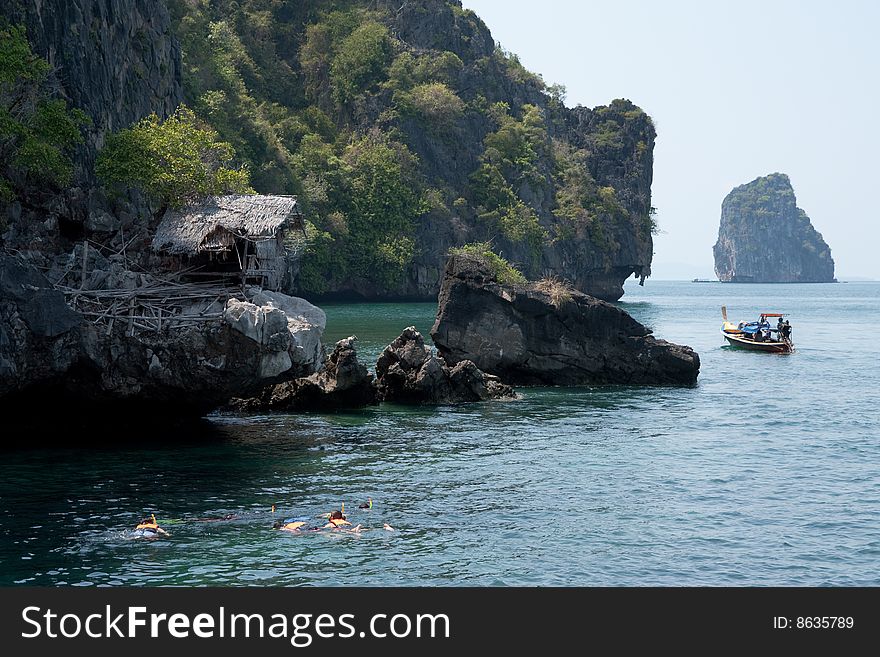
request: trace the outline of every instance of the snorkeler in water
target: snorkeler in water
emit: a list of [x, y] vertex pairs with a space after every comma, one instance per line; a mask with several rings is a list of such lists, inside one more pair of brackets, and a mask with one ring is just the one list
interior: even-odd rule
[[144, 519], [135, 527], [134, 534], [137, 536], [147, 538], [155, 538], [161, 536], [170, 536], [170, 534], [159, 526], [154, 514], [153, 514], [148, 518]]
[[342, 511], [336, 510], [329, 515], [328, 522], [324, 527], [326, 529], [333, 529], [342, 528], [347, 526], [351, 526], [351, 524], [343, 514]]
[[288, 522], [279, 520], [273, 524], [273, 528], [278, 530], [294, 532], [302, 531], [302, 527], [304, 527], [307, 523], [303, 521], [296, 521]]
[[[364, 528], [362, 524], [352, 525], [345, 514], [344, 502], [341, 509], [316, 516], [328, 520], [323, 526], [307, 527], [308, 521], [308, 516], [294, 517], [283, 520], [278, 520], [273, 523], [273, 528], [291, 532], [298, 532], [327, 530], [358, 534], [370, 530], [370, 528]], [[372, 498], [367, 503], [360, 505], [359, 509], [372, 509]], [[382, 529], [388, 531], [396, 531], [389, 523], [383, 523]], [[272, 514], [276, 511], [276, 505], [272, 505]]]

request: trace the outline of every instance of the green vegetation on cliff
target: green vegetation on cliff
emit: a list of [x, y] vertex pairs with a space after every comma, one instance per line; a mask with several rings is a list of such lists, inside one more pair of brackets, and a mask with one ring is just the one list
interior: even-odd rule
[[494, 252], [489, 242], [467, 244], [450, 250], [450, 255], [465, 255], [477, 258], [483, 262], [501, 284], [523, 284], [527, 283], [526, 277], [505, 259]]
[[15, 184], [46, 183], [61, 186], [70, 183], [73, 170], [70, 154], [73, 148], [83, 141], [81, 129], [88, 124], [88, 118], [81, 110], [68, 108], [66, 102], [49, 83], [50, 66], [46, 60], [34, 55], [27, 40], [24, 28], [8, 24], [0, 17], [0, 201], [11, 201], [16, 197]]
[[110, 188], [135, 186], [166, 205], [177, 206], [211, 195], [234, 193], [254, 193], [249, 184], [249, 174], [246, 166], [236, 168], [229, 166], [236, 154], [230, 144], [218, 140], [216, 131], [200, 122], [188, 107], [181, 105], [175, 113], [162, 122], [154, 113], [131, 127], [109, 136], [96, 161], [96, 174]]
[[626, 100], [581, 123], [572, 123], [563, 102], [564, 87], [551, 86], [524, 68], [516, 56], [496, 45], [479, 17], [453, 0], [428, 0], [422, 3], [344, 0], [298, 3], [269, 0], [168, 0], [176, 33], [182, 44], [185, 101], [235, 150], [257, 192], [299, 194], [308, 222], [309, 243], [297, 284], [302, 291], [317, 293], [352, 289], [365, 293], [422, 293], [431, 283], [415, 281], [416, 271], [439, 270], [448, 246], [489, 239], [534, 275], [546, 268], [546, 252], [572, 240], [588, 240], [599, 254], [582, 266], [608, 270], [622, 248], [617, 231], [635, 232], [639, 253], [621, 255], [627, 267], [650, 255], [649, 181], [638, 194], [648, 194], [648, 205], [617, 188], [631, 180], [610, 180], [620, 169], [638, 174], [650, 168], [653, 127], [643, 113]]
[[404, 268], [412, 259], [415, 249], [413, 217], [419, 216], [425, 208], [416, 159], [406, 146], [375, 132], [346, 146], [339, 158], [328, 145], [313, 138], [307, 141], [303, 150], [303, 170], [314, 219], [320, 223], [317, 227], [311, 220], [310, 235], [313, 239], [308, 257], [303, 260], [300, 283], [308, 289], [321, 293], [354, 276], [385, 286], [393, 286], [398, 280]]
[[[136, 186], [171, 204], [209, 193], [250, 188], [259, 193], [298, 195], [307, 221], [306, 236], [293, 235], [287, 292], [380, 298], [428, 299], [437, 293], [449, 248], [485, 241], [531, 279], [553, 274], [598, 297], [618, 299], [626, 277], [650, 275], [652, 244], [651, 184], [655, 133], [650, 118], [628, 100], [618, 99], [598, 108], [565, 107], [565, 87], [547, 84], [493, 39], [488, 27], [458, 0], [167, 0], [157, 3], [125, 1], [125, 11], [108, 13], [104, 0], [5, 2], [0, 14], [29, 27], [33, 51], [50, 56], [58, 71], [38, 65], [21, 33], [5, 29], [0, 61], [7, 72], [23, 60], [25, 73], [6, 74], [0, 102], [7, 109], [0, 122], [0, 179], [7, 198], [15, 191], [22, 202], [3, 205], [0, 212], [21, 227], [51, 207], [45, 230], [109, 240], [112, 226], [150, 213], [142, 195], [92, 193], [96, 180], [113, 190]], [[9, 79], [31, 81], [31, 115], [9, 107], [16, 88]], [[80, 134], [78, 113], [67, 110], [60, 97], [88, 113], [94, 124]], [[75, 179], [76, 187], [55, 202], [56, 191]]]
[[480, 157], [481, 165], [472, 178], [472, 188], [479, 218], [484, 221], [495, 222], [500, 232], [512, 242], [526, 242], [537, 258], [542, 242], [549, 234], [540, 224], [535, 210], [524, 202], [515, 190], [522, 186], [539, 187], [544, 181], [538, 165], [548, 157], [550, 145], [541, 110], [533, 105], [523, 105], [522, 118], [518, 120], [511, 116], [508, 104], [499, 102], [489, 108], [489, 114], [498, 127], [484, 138], [484, 150]]

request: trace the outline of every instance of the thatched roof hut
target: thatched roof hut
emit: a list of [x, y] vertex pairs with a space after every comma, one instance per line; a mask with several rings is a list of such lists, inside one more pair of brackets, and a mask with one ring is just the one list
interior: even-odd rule
[[166, 211], [152, 242], [153, 249], [175, 255], [194, 255], [205, 252], [231, 251], [234, 247], [236, 237], [255, 242], [277, 238], [287, 228], [302, 227], [302, 216], [294, 196], [244, 195], [228, 195], [208, 198], [204, 203]]
[[190, 270], [188, 277], [199, 276], [213, 278], [238, 278], [243, 283], [251, 281], [272, 289], [279, 289], [287, 266], [287, 255], [283, 236], [289, 228], [303, 228], [302, 218], [295, 196], [229, 195], [210, 198], [200, 204], [166, 211], [152, 242], [153, 249], [168, 255], [171, 267], [180, 267], [184, 257]]

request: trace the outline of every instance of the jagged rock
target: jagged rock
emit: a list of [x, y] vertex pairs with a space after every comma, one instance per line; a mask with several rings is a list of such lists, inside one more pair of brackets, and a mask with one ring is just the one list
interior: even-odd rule
[[53, 289], [43, 275], [33, 268], [19, 266], [14, 258], [0, 254], [0, 300], [16, 304], [17, 316], [27, 327], [34, 336], [45, 338], [54, 338], [68, 332], [80, 323], [81, 317], [67, 306], [63, 294]]
[[486, 374], [469, 361], [457, 363], [453, 368], [432, 353], [431, 349], [427, 347], [421, 334], [412, 326], [406, 328], [382, 353], [377, 361], [376, 370], [379, 398], [385, 401], [421, 404], [450, 404], [479, 401], [495, 398], [513, 398], [514, 394], [511, 388], [500, 383], [497, 378]]
[[36, 291], [27, 299], [19, 303], [19, 311], [23, 320], [34, 335], [40, 337], [53, 338], [63, 334], [77, 326], [81, 321], [81, 317], [67, 306], [64, 296], [60, 291], [49, 289], [41, 289]]
[[347, 408], [355, 408], [378, 403], [376, 387], [366, 367], [358, 361], [355, 345], [357, 338], [352, 336], [337, 342], [333, 351], [327, 358], [321, 371], [309, 376], [267, 387], [257, 396], [247, 399], [234, 399], [230, 405], [234, 410], [251, 411], [275, 410], [280, 411], [321, 410]]
[[251, 302], [231, 299], [224, 308], [224, 321], [237, 331], [262, 345], [266, 349], [261, 368], [262, 375], [267, 379], [288, 371], [294, 364], [315, 369], [323, 360], [323, 349], [321, 337], [326, 324], [326, 315], [318, 308], [301, 299], [282, 294], [251, 289]]
[[[253, 288], [249, 293], [253, 302], [264, 307], [278, 308], [287, 316], [288, 328], [293, 340], [293, 346], [300, 355], [293, 360], [320, 362], [324, 356], [321, 334], [326, 325], [326, 315], [324, 311], [303, 299], [272, 291]], [[320, 331], [315, 331], [313, 327], [320, 327]]]
[[62, 375], [76, 360], [81, 318], [64, 303], [63, 295], [53, 290], [43, 275], [33, 267], [23, 265], [18, 259], [0, 253], [0, 397], [28, 385]]
[[785, 283], [834, 282], [834, 264], [829, 247], [811, 224], [809, 217], [796, 204], [796, 198], [788, 176], [779, 172], [754, 180], [731, 191], [723, 201], [718, 239], [714, 247], [715, 271], [721, 282]]
[[448, 260], [440, 293], [438, 314], [431, 335], [442, 357], [449, 363], [471, 362], [484, 371], [496, 375], [505, 383], [529, 385], [568, 385], [613, 383], [636, 384], [694, 384], [699, 370], [699, 357], [692, 349], [653, 338], [649, 330], [620, 308], [564, 286], [555, 292], [535, 285], [515, 286], [501, 285], [483, 261], [474, 256], [456, 255]]
[[[156, 332], [127, 332], [125, 322], [118, 322], [109, 329], [85, 320], [67, 305], [63, 295], [36, 269], [17, 258], [0, 254], [0, 407], [15, 408], [44, 403], [48, 394], [53, 405], [79, 408], [100, 407], [101, 412], [120, 411], [135, 406], [199, 415], [219, 406], [232, 397], [251, 394], [269, 384], [312, 374], [321, 363], [314, 353], [305, 354], [296, 344], [319, 339], [324, 324], [313, 325], [301, 320], [291, 324], [282, 309], [232, 299], [225, 308], [217, 308], [219, 319]], [[287, 303], [307, 309], [302, 303], [292, 300]], [[309, 316], [321, 317], [317, 311]]]
[[121, 219], [100, 208], [89, 213], [84, 225], [86, 229], [93, 232], [106, 233], [114, 233], [118, 231], [122, 224]]

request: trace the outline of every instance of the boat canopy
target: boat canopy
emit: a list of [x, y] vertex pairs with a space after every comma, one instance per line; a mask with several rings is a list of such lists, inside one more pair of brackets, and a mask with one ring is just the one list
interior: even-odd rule
[[765, 330], [769, 329], [775, 333], [776, 329], [771, 328], [769, 324], [765, 322], [762, 323], [758, 322], [750, 322], [739, 327], [739, 330], [745, 333], [751, 334], [755, 333], [759, 330]]
[[742, 326], [739, 330], [745, 333], [754, 334], [760, 329], [765, 327], [761, 327], [756, 323], [751, 323]]
[[782, 317], [785, 315], [782, 313], [762, 313], [761, 316], [764, 317]]

